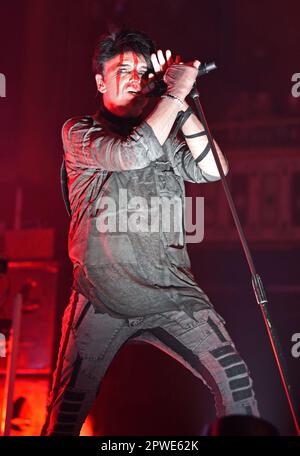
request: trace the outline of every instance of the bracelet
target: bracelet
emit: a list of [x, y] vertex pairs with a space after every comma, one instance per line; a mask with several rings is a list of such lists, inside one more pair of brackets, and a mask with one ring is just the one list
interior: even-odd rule
[[172, 99], [178, 103], [180, 103], [180, 105], [185, 107], [184, 101], [178, 97], [174, 95], [166, 93], [167, 94], [162, 95], [161, 98], [170, 98]]

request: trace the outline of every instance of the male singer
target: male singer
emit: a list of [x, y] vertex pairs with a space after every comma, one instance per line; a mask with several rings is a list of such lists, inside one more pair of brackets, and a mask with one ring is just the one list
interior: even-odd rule
[[[78, 435], [92, 404], [101, 388], [101, 382], [115, 355], [129, 339], [137, 339], [150, 343], [176, 359], [209, 387], [214, 396], [217, 415], [244, 414], [259, 416], [249, 372], [224, 326], [224, 321], [194, 279], [186, 246], [186, 235], [184, 227], [185, 199], [184, 180], [197, 184], [218, 181], [220, 176], [203, 127], [185, 101], [197, 77], [200, 62], [181, 63], [177, 57], [174, 62], [170, 51], [156, 51], [152, 42], [144, 33], [122, 30], [101, 38], [96, 46], [93, 61], [96, 84], [101, 97], [99, 110], [95, 115], [71, 118], [65, 122], [62, 131], [70, 213], [69, 254], [74, 266], [74, 282], [69, 304], [64, 313], [60, 349], [48, 406], [48, 414], [42, 433], [46, 435]], [[159, 77], [164, 79], [166, 91], [156, 99], [145, 96], [145, 85]], [[227, 174], [229, 165], [216, 144], [223, 172]], [[183, 139], [179, 140], [176, 134], [178, 129]]]

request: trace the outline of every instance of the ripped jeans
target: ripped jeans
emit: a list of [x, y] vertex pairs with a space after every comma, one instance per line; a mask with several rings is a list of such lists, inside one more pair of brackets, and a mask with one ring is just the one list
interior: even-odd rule
[[[210, 389], [214, 396], [217, 416], [236, 414], [260, 416], [252, 387], [252, 382], [246, 365], [236, 350], [235, 346], [225, 328], [223, 318], [212, 308], [195, 311], [192, 319], [184, 310], [172, 311], [140, 317], [119, 319], [106, 314], [95, 313], [92, 305], [84, 296], [73, 290], [67, 307], [64, 313], [62, 325], [62, 334], [57, 364], [48, 401], [47, 417], [41, 435], [79, 435], [82, 426], [100, 389], [102, 379], [116, 354], [128, 340], [144, 341], [153, 345], [171, 356], [188, 369]], [[72, 306], [75, 310], [74, 319], [69, 325]], [[65, 341], [68, 326], [70, 326], [70, 337]]]

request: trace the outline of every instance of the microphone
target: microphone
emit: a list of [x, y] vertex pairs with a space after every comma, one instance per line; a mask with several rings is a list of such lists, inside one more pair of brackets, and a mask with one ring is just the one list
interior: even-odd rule
[[[150, 82], [141, 90], [141, 94], [147, 96], [152, 97], [156, 97], [162, 95], [166, 90], [167, 86], [163, 79], [164, 78], [159, 78], [155, 80]], [[210, 63], [204, 63], [199, 66], [197, 78], [201, 76], [205, 75], [214, 70], [217, 68], [217, 67], [214, 61]]]

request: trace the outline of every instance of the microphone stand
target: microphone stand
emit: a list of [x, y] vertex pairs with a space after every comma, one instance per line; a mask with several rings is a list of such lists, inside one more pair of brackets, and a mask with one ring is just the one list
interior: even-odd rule
[[287, 370], [280, 343], [275, 329], [271, 320], [268, 308], [268, 302], [261, 278], [256, 271], [252, 256], [249, 249], [236, 209], [220, 162], [219, 157], [200, 102], [199, 94], [195, 83], [189, 95], [194, 102], [199, 120], [200, 120], [206, 132], [207, 136], [221, 179], [225, 193], [239, 236], [246, 258], [251, 274], [252, 280], [252, 284], [256, 299], [260, 307], [265, 325], [273, 351], [281, 379], [287, 399], [297, 435], [300, 436], [300, 430], [296, 415], [295, 409], [293, 403], [291, 389], [288, 379]]

